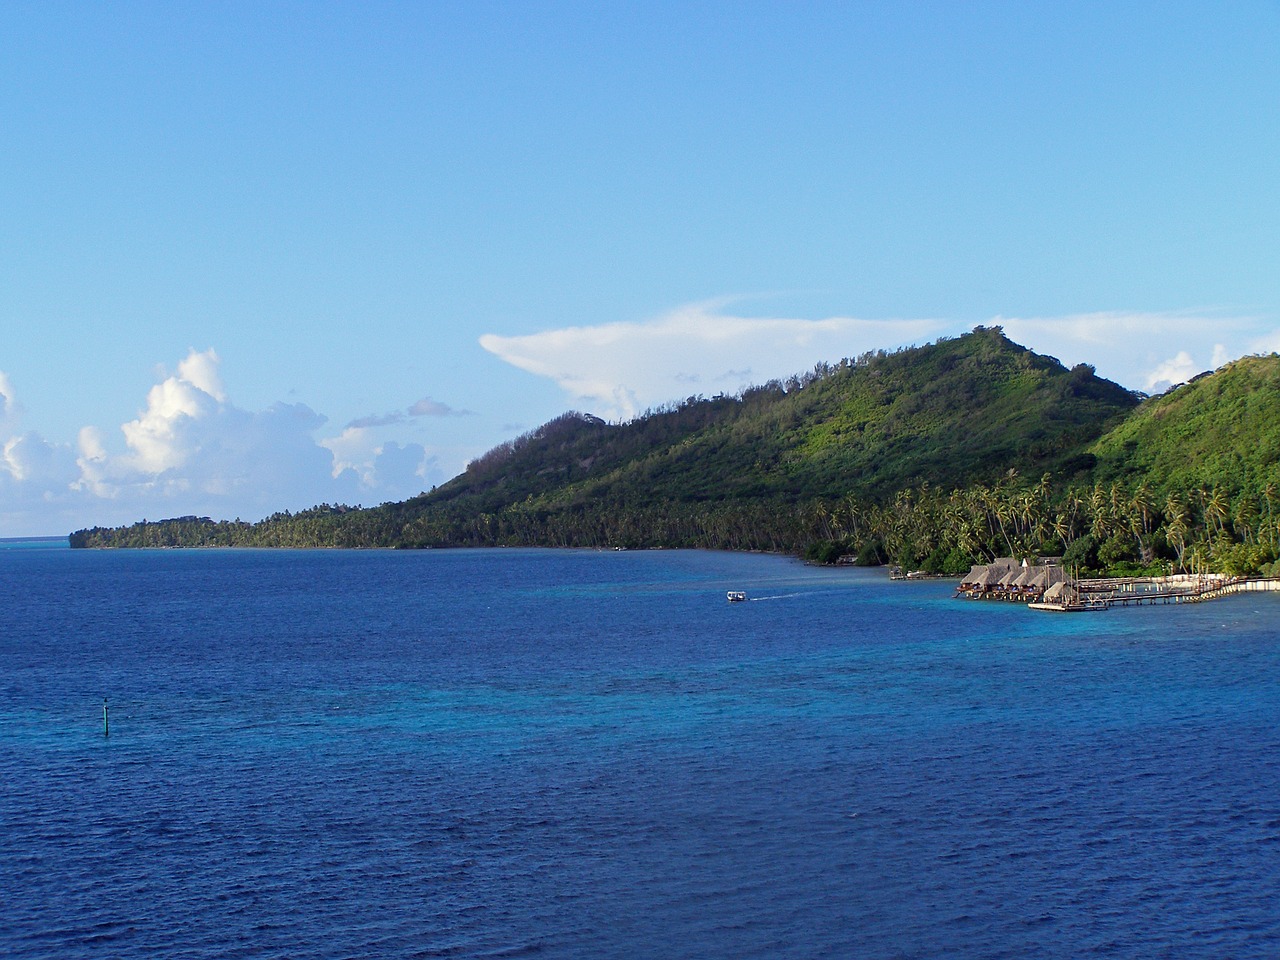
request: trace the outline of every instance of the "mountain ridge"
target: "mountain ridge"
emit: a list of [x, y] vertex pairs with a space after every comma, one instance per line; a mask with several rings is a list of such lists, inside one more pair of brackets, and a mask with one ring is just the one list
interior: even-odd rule
[[[368, 508], [320, 507], [244, 525], [193, 518], [73, 533], [73, 545], [455, 546], [459, 545], [668, 546], [782, 550], [828, 560], [844, 555], [946, 569], [1005, 552], [1075, 552], [1083, 567], [1192, 562], [1261, 567], [1275, 562], [1272, 533], [1221, 522], [1220, 511], [1253, 497], [1244, 517], [1273, 516], [1259, 498], [1276, 487], [1275, 453], [1280, 452], [1280, 357], [1245, 358], [1158, 397], [1145, 397], [1097, 376], [1089, 364], [1065, 365], [1010, 341], [999, 327], [978, 327], [969, 334], [890, 352], [875, 351], [727, 396], [692, 396], [622, 424], [571, 411], [484, 454], [446, 484], [409, 500]], [[1173, 523], [1174, 546], [1166, 527], [1182, 507], [1186, 523]]]

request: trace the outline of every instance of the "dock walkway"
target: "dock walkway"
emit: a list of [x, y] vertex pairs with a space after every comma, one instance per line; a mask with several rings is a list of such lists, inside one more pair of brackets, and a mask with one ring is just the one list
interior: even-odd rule
[[1280, 578], [1252, 577], [1232, 578], [1217, 574], [1184, 574], [1153, 576], [1074, 579], [1052, 558], [1042, 563], [1019, 562], [1012, 558], [999, 558], [988, 564], [974, 565], [957, 589], [956, 597], [967, 596], [971, 599], [1026, 603], [1034, 609], [1069, 612], [1108, 609], [1113, 606], [1195, 603], [1239, 593], [1280, 591]]
[[1266, 578], [1255, 577], [1213, 581], [1189, 586], [1151, 589], [1138, 589], [1156, 582], [1145, 578], [1126, 578], [1122, 580], [1097, 580], [1081, 581], [1081, 593], [1086, 596], [1092, 595], [1095, 601], [1107, 606], [1179, 603], [1197, 603], [1239, 593], [1280, 591], [1280, 578]]
[[1271, 592], [1280, 591], [1280, 578], [1240, 578], [1224, 584], [1219, 587], [1200, 592], [1193, 597], [1187, 598], [1186, 602], [1199, 602], [1238, 593], [1265, 592]]

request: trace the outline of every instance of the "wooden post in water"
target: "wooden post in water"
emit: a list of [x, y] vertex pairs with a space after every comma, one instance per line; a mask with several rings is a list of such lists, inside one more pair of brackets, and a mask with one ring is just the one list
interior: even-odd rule
[[109, 737], [109, 728], [108, 705], [107, 699], [104, 697], [103, 706], [104, 737]]

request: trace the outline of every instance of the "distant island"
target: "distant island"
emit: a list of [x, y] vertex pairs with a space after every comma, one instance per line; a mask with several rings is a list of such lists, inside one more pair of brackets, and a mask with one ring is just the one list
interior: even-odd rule
[[618, 425], [572, 411], [488, 452], [450, 482], [410, 500], [369, 508], [323, 505], [250, 523], [192, 517], [76, 531], [72, 547], [276, 546], [281, 547], [418, 548], [462, 546], [689, 547], [790, 552], [821, 563], [895, 564], [906, 570], [958, 575], [993, 557], [1058, 556], [1076, 571], [1128, 575], [1198, 572], [1277, 575], [1280, 569], [1280, 356], [1249, 356], [1153, 398], [1098, 377], [1090, 365], [1066, 366], [1011, 342], [999, 327], [980, 327], [964, 336], [891, 352], [877, 351], [727, 396], [692, 396]]

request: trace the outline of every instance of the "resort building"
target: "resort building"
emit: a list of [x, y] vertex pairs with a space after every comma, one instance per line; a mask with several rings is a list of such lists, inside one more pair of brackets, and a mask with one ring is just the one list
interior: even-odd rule
[[1049, 590], [1061, 583], [1069, 583], [1069, 579], [1061, 566], [1059, 557], [1046, 557], [1021, 560], [1009, 557], [995, 559], [987, 564], [974, 565], [961, 582], [959, 590], [975, 599], [999, 599], [1029, 602], [1041, 600]]

